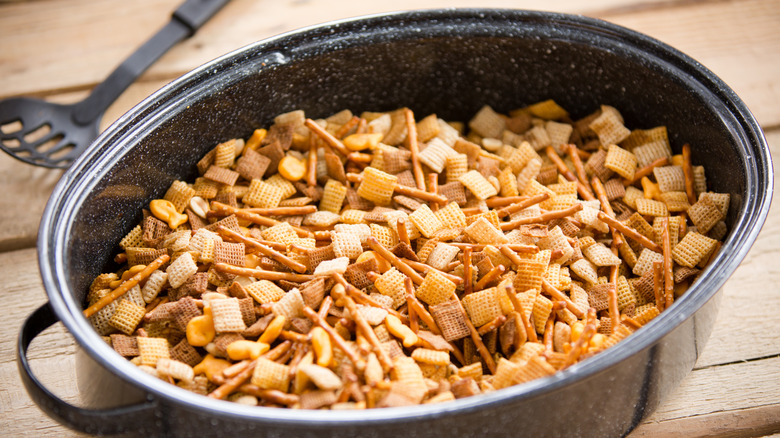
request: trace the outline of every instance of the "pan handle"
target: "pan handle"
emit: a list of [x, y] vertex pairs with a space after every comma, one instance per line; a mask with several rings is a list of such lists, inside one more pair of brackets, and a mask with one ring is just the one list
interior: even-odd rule
[[206, 22], [226, 4], [229, 0], [186, 0], [172, 15], [171, 20], [152, 37], [148, 40], [114, 70], [103, 82], [96, 86], [88, 97], [74, 107], [73, 120], [82, 125], [87, 125], [97, 120], [110, 105], [145, 71], [159, 58], [177, 43], [191, 36]]
[[27, 351], [32, 340], [44, 330], [59, 321], [48, 302], [33, 312], [26, 320], [20, 332], [17, 348], [17, 362], [22, 381], [29, 395], [39, 408], [52, 418], [64, 425], [80, 432], [91, 434], [113, 434], [138, 430], [143, 425], [153, 424], [155, 410], [158, 406], [157, 402], [153, 400], [134, 405], [98, 410], [81, 408], [71, 405], [58, 397], [42, 385], [32, 372], [27, 356]]

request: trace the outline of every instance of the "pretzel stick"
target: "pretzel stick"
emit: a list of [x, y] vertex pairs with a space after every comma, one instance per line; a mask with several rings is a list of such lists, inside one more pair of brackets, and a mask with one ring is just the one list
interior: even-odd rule
[[314, 275], [299, 274], [293, 273], [269, 271], [264, 270], [238, 267], [224, 263], [215, 263], [213, 266], [216, 271], [233, 274], [238, 276], [253, 277], [259, 279], [272, 280], [285, 280], [295, 282], [305, 282], [314, 279]]
[[[531, 254], [535, 254], [539, 252], [540, 248], [535, 245], [515, 244], [510, 243], [508, 244], [502, 244], [513, 251], [520, 253]], [[470, 248], [474, 251], [480, 251], [484, 249], [487, 245], [483, 244], [478, 244], [458, 242], [448, 242], [449, 245], [457, 247], [462, 249], [466, 248]]]
[[311, 341], [311, 336], [294, 332], [288, 330], [284, 330], [280, 332], [279, 339], [287, 340], [301, 344], [305, 344]]
[[659, 311], [663, 311], [665, 302], [664, 295], [662, 291], [663, 275], [663, 261], [657, 261], [653, 263], [653, 288], [655, 300], [655, 304]]
[[[577, 178], [581, 185], [586, 188], [588, 187], [588, 183], [587, 174], [585, 170], [579, 154], [579, 150], [575, 144], [568, 144], [568, 152], [574, 166]], [[588, 192], [593, 196], [589, 188]]]
[[492, 374], [495, 374], [496, 369], [496, 365], [494, 360], [488, 349], [487, 349], [480, 336], [467, 314], [460, 300], [454, 291], [452, 295], [456, 301], [459, 309], [469, 330], [471, 337], [480, 355]]
[[662, 248], [657, 244], [635, 230], [627, 226], [621, 222], [608, 215], [603, 212], [598, 212], [598, 219], [605, 223], [612, 228], [627, 237], [637, 242], [646, 248], [659, 253], [662, 253]]
[[366, 133], [367, 131], [367, 119], [360, 117], [358, 125], [356, 129], [356, 133]]
[[[429, 186], [429, 192], [435, 195], [439, 194], [438, 193], [438, 180], [439, 174], [435, 173], [428, 174]], [[437, 211], [439, 207], [437, 203], [433, 203], [430, 207], [433, 212]]]
[[[441, 204], [446, 204], [448, 201], [446, 197], [412, 187], [396, 184], [394, 187], [394, 193], [401, 195], [417, 198], [425, 201], [434, 202]], [[363, 178], [362, 174], [352, 173], [347, 173], [346, 176], [348, 181], [357, 183], [362, 182]]]
[[329, 336], [331, 340], [337, 347], [341, 349], [353, 364], [362, 372], [365, 367], [365, 363], [345, 341], [327, 322], [324, 318], [320, 318], [318, 314], [308, 307], [304, 305], [303, 310], [304, 314], [316, 325], [322, 328]]
[[517, 311], [511, 311], [509, 317], [513, 318], [515, 327], [512, 346], [516, 352], [527, 340], [527, 336], [525, 327], [522, 322], [520, 315]]
[[579, 337], [568, 354], [564, 363], [564, 367], [568, 367], [577, 361], [582, 351], [583, 347], [587, 345], [596, 331], [595, 316], [595, 309], [590, 308], [588, 312], [588, 321]]
[[570, 311], [576, 316], [581, 319], [585, 317], [585, 313], [574, 304], [570, 299], [570, 298], [553, 286], [545, 279], [543, 277], [542, 282], [542, 289], [550, 295], [557, 301], [562, 301], [566, 302], [566, 308]]
[[589, 200], [595, 199], [586, 185], [582, 184], [571, 170], [566, 165], [556, 151], [552, 146], [547, 146], [545, 149], [546, 154], [556, 166], [558, 170], [568, 181], [577, 182], [577, 191], [584, 199]]
[[405, 107], [404, 113], [407, 130], [407, 137], [411, 156], [412, 168], [417, 188], [422, 191], [425, 191], [425, 186], [424, 175], [419, 160], [419, 149], [416, 125], [413, 112], [409, 109]]
[[[385, 372], [387, 372], [393, 368], [393, 363], [385, 349], [383, 349], [379, 340], [376, 334], [366, 320], [362, 313], [358, 312], [358, 311], [355, 301], [345, 293], [343, 295], [343, 299], [350, 313], [357, 326], [357, 330], [369, 343], [376, 354]], [[342, 297], [336, 296], [337, 299]]]
[[499, 246], [499, 251], [511, 261], [515, 266], [519, 266], [523, 263], [523, 259], [520, 258], [515, 251], [514, 251], [506, 244]]
[[682, 146], [683, 169], [686, 193], [688, 198], [688, 202], [692, 205], [696, 203], [696, 197], [694, 185], [693, 170], [691, 160], [691, 150], [690, 145], [686, 143]]
[[249, 380], [253, 373], [258, 360], [254, 360], [247, 363], [240, 372], [231, 377], [208, 395], [208, 397], [216, 399], [223, 399], [236, 390], [248, 380]]
[[127, 261], [127, 254], [124, 252], [117, 254], [114, 258], [114, 262], [120, 265], [126, 263]]
[[315, 240], [320, 241], [327, 241], [332, 240], [331, 231], [329, 230], [319, 230], [317, 231], [313, 231], [313, 233]]
[[530, 198], [527, 196], [511, 196], [503, 197], [499, 196], [495, 196], [485, 200], [485, 205], [489, 208], [494, 208], [503, 207], [525, 201]]
[[480, 327], [479, 327], [477, 331], [480, 336], [484, 336], [488, 333], [497, 329], [506, 322], [506, 315], [499, 315], [497, 317]]
[[662, 157], [639, 169], [635, 172], [634, 177], [630, 180], [624, 179], [622, 182], [624, 186], [630, 186], [641, 180], [643, 177], [648, 176], [652, 173], [655, 167], [664, 166], [669, 163], [669, 157]]
[[304, 125], [312, 131], [316, 135], [320, 138], [329, 146], [336, 150], [344, 156], [348, 156], [350, 152], [342, 142], [324, 129], [318, 124], [314, 120], [306, 118]]
[[[603, 213], [614, 218], [615, 214], [609, 201], [603, 185], [599, 178], [594, 176], [591, 181], [591, 185], [601, 205]], [[612, 231], [613, 240], [617, 242], [619, 246], [623, 240], [621, 233], [613, 228]]]
[[629, 328], [633, 331], [637, 330], [642, 327], [636, 320], [632, 318], [625, 315], [621, 315], [621, 321], [623, 325], [627, 326]]
[[286, 207], [264, 208], [245, 208], [240, 210], [266, 216], [289, 216], [304, 215], [316, 212], [318, 207], [314, 205], [305, 205], [307, 206]]
[[553, 219], [563, 218], [574, 214], [583, 209], [583, 204], [579, 203], [562, 210], [552, 211], [533, 217], [517, 219], [513, 221], [502, 223], [500, 225], [502, 231], [507, 231], [515, 229], [522, 225], [547, 222]]
[[260, 239], [253, 239], [256, 241], [261, 244], [278, 251], [285, 251], [288, 249], [286, 245], [282, 243], [276, 242]]
[[441, 332], [432, 316], [419, 301], [413, 294], [407, 294], [407, 303], [410, 309], [414, 308], [414, 311], [421, 320], [425, 323], [428, 328], [430, 332], [436, 335], [441, 335]]
[[401, 195], [417, 198], [426, 201], [442, 204], [448, 204], [448, 199], [444, 196], [433, 193], [423, 191], [412, 187], [401, 185], [395, 185], [394, 192]]
[[[610, 275], [609, 280], [613, 287], [608, 290], [608, 310], [611, 321], [611, 331], [613, 334], [620, 324], [620, 314], [617, 293], [618, 266], [612, 266], [610, 269]], [[611, 250], [614, 255], [619, 257], [618, 252], [617, 241], [612, 241]]]
[[576, 150], [577, 154], [581, 160], [588, 160], [592, 155], [592, 153], [579, 148]]
[[464, 295], [467, 295], [473, 292], [472, 281], [473, 283], [473, 277], [472, 256], [472, 247], [466, 247], [463, 251], [464, 280]]
[[687, 234], [688, 229], [687, 224], [687, 212], [682, 212], [680, 215], [681, 218], [680, 222], [678, 235], [681, 237]]
[[402, 261], [396, 256], [377, 241], [375, 237], [371, 236], [366, 239], [366, 242], [372, 250], [396, 267], [400, 271], [412, 279], [414, 283], [420, 285], [423, 281], [423, 277], [419, 274], [407, 264]]
[[357, 126], [360, 120], [359, 116], [353, 116], [352, 118], [339, 128], [339, 129], [335, 134], [335, 138], [342, 139], [349, 131]]
[[665, 308], [669, 308], [672, 304], [674, 300], [672, 264], [671, 249], [669, 230], [669, 221], [667, 216], [663, 223], [663, 231], [662, 236], [663, 250], [664, 276]]
[[324, 319], [326, 318], [333, 303], [333, 298], [329, 295], [323, 299], [323, 300], [320, 305], [320, 307], [317, 313], [320, 318]]
[[484, 212], [482, 208], [480, 207], [465, 207], [460, 210], [467, 216], [471, 216], [483, 213]]
[[306, 176], [307, 186], [312, 187], [317, 186], [317, 162], [318, 156], [317, 137], [313, 135], [309, 135], [309, 153], [307, 163], [307, 172]]
[[717, 241], [714, 248], [713, 249], [710, 254], [706, 263], [705, 264], [705, 268], [711, 264], [714, 260], [722, 245], [722, 242], [718, 241]]
[[602, 183], [600, 179], [594, 176], [591, 180], [591, 185], [595, 194], [601, 205], [603, 211], [610, 216], [614, 217], [615, 215], [610, 203], [607, 197], [606, 192]]
[[[216, 399], [223, 399], [235, 391], [251, 377], [257, 364], [258, 360], [254, 360], [247, 363], [243, 370], [236, 374], [209, 394], [208, 397]], [[289, 350], [293, 344], [289, 341], [285, 341], [274, 348], [260, 356], [269, 360], [276, 360]]]
[[506, 294], [509, 298], [516, 312], [519, 316], [522, 324], [526, 332], [526, 336], [529, 342], [537, 342], [538, 340], [535, 329], [531, 324], [529, 318], [526, 314], [521, 303], [517, 297], [514, 287], [511, 283], [506, 286]]
[[394, 309], [387, 308], [383, 306], [364, 293], [364, 292], [346, 281], [342, 274], [335, 273], [331, 275], [336, 281], [338, 283], [344, 286], [346, 293], [361, 304], [382, 309], [395, 316], [400, 319], [404, 323], [408, 323], [408, 319], [400, 313]]
[[[430, 271], [435, 271], [439, 273], [457, 285], [463, 283], [464, 280], [460, 277], [442, 271], [420, 262], [418, 262], [404, 258], [401, 258], [402, 261], [417, 271], [427, 274]], [[458, 261], [457, 264], [461, 264]]]
[[92, 305], [83, 311], [84, 317], [88, 318], [96, 313], [126, 293], [131, 289], [137, 285], [143, 280], [147, 278], [156, 270], [161, 266], [168, 262], [171, 256], [163, 254], [149, 264], [142, 270], [127, 280], [122, 283], [115, 289]]
[[250, 383], [241, 385], [238, 389], [242, 392], [247, 394], [252, 395], [265, 401], [279, 405], [291, 406], [299, 403], [300, 397], [295, 394], [286, 393], [278, 390], [261, 388], [256, 385]]
[[553, 334], [555, 318], [555, 313], [553, 310], [545, 323], [545, 328], [543, 334], [543, 342], [542, 342], [545, 347], [545, 352], [549, 353], [553, 351]]
[[487, 273], [477, 282], [475, 287], [477, 291], [481, 291], [487, 287], [487, 285], [497, 280], [507, 269], [502, 265], [500, 264], [492, 268], [488, 273]]
[[[214, 213], [228, 215], [233, 214], [238, 218], [244, 219], [256, 224], [270, 227], [282, 223], [276, 220], [227, 205], [216, 201], [212, 201], [212, 208]], [[312, 233], [296, 226], [291, 226], [295, 230], [299, 237], [311, 237]]]
[[221, 375], [226, 378], [230, 378], [233, 377], [246, 369], [246, 367], [250, 364], [251, 360], [243, 360], [232, 365], [222, 370]]
[[165, 296], [166, 297], [157, 297], [151, 302], [146, 306], [145, 311], [146, 314], [144, 318], [151, 312], [161, 305], [166, 303], [169, 302], [169, 297]]
[[221, 225], [217, 227], [219, 233], [230, 238], [241, 242], [248, 246], [256, 249], [263, 254], [272, 258], [291, 269], [301, 274], [307, 271], [308, 268], [304, 265], [291, 259], [285, 255], [273, 249], [262, 244], [254, 239], [246, 237]]
[[400, 241], [405, 244], [411, 246], [411, 244], [406, 226], [406, 222], [404, 218], [399, 218], [397, 221], [397, 231]]
[[503, 217], [522, 210], [531, 206], [542, 202], [546, 200], [550, 197], [549, 193], [540, 193], [524, 200], [507, 206], [497, 211], [499, 218], [503, 218]]
[[414, 287], [412, 282], [410, 278], [406, 277], [404, 280], [405, 295], [407, 304], [407, 310], [409, 321], [409, 327], [416, 335], [419, 331], [419, 321], [418, 316], [412, 303], [411, 302], [414, 297]]

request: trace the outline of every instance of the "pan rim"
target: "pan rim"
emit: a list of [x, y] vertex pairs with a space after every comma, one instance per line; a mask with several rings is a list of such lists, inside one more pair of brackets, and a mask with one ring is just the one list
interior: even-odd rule
[[[651, 347], [690, 317], [717, 293], [745, 256], [754, 242], [767, 215], [773, 191], [773, 176], [768, 146], [754, 117], [735, 93], [710, 71], [686, 55], [650, 37], [604, 21], [575, 15], [514, 10], [480, 9], [442, 9], [379, 14], [326, 23], [286, 33], [245, 46], [201, 66], [164, 87], [140, 103], [108, 128], [73, 165], [56, 185], [42, 218], [38, 241], [39, 263], [44, 286], [53, 309], [80, 345], [92, 358], [122, 379], [132, 383], [154, 396], [198, 410], [206, 410], [223, 415], [271, 423], [306, 423], [313, 426], [340, 427], [373, 424], [401, 420], [410, 421], [474, 411], [510, 400], [529, 399], [608, 370], [622, 361]], [[149, 122], [159, 108], [172, 103], [166, 101], [213, 71], [228, 69], [231, 63], [245, 55], [264, 51], [284, 53], [277, 48], [298, 40], [317, 40], [316, 36], [330, 34], [336, 29], [420, 23], [430, 20], [473, 20], [486, 18], [516, 22], [544, 22], [568, 25], [622, 39], [624, 44], [633, 45], [639, 50], [651, 50], [654, 56], [674, 64], [716, 94], [737, 119], [752, 150], [742, 141], [738, 142], [745, 152], [754, 154], [754, 162], [763, 166], [746, 169], [748, 186], [767, 187], [765, 193], [750, 193], [746, 196], [734, 227], [706, 276], [693, 286], [689, 294], [633, 335], [632, 339], [551, 376], [484, 395], [437, 405], [372, 410], [357, 412], [300, 412], [243, 406], [204, 398], [155, 379], [147, 375], [128, 362], [112, 360], [110, 347], [101, 342], [98, 335], [81, 315], [81, 305], [70, 298], [72, 294], [65, 281], [64, 259], [70, 233], [68, 227], [80, 202], [76, 194], [87, 192], [96, 167], [109, 167], [123, 154], [121, 148], [105, 151], [106, 147], [143, 128], [132, 124], [140, 120]]]

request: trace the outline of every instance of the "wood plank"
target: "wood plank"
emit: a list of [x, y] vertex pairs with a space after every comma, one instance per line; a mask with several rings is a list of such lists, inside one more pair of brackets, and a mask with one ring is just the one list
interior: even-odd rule
[[767, 425], [767, 420], [780, 418], [780, 404], [767, 405], [754, 408], [733, 410], [666, 421], [651, 421], [644, 423], [631, 434], [629, 438], [650, 437], [657, 437], [661, 436], [671, 438], [716, 437], [763, 436], [770, 433], [772, 437], [780, 436], [780, 422], [773, 422]]
[[751, 436], [780, 432], [780, 405], [777, 395], [780, 390], [780, 356], [756, 361], [727, 365], [698, 370], [691, 373], [651, 417], [629, 436], [633, 438], [654, 436], [677, 437]]
[[780, 40], [780, 4], [775, 0], [751, 0], [747, 1], [684, 2], [674, 7], [633, 13], [605, 13], [600, 17], [655, 37], [693, 57], [725, 81], [745, 102], [763, 126], [777, 126], [780, 122], [780, 89], [777, 72], [780, 68], [780, 52], [777, 48]]
[[[724, 287], [723, 299], [713, 332], [696, 365], [697, 368], [738, 361], [765, 357], [780, 354], [780, 345], [777, 341], [777, 331], [768, 329], [765, 324], [755, 323], [757, 321], [774, 321], [780, 306], [780, 296], [777, 285], [780, 284], [780, 270], [770, 265], [767, 261], [780, 259], [780, 206], [776, 195], [771, 205], [767, 220], [751, 250]], [[776, 157], [780, 156], [780, 131], [774, 130], [767, 135], [771, 153]], [[775, 178], [778, 178], [778, 171], [775, 167]]]
[[[0, 254], [0, 275], [5, 279], [3, 296], [6, 303], [15, 303], [4, 307], [0, 320], [0, 413], [0, 428], [5, 436], [52, 437], [85, 437], [85, 435], [68, 430], [42, 413], [30, 399], [23, 386], [17, 369], [16, 358], [16, 344], [19, 331], [26, 317], [34, 310], [47, 301], [37, 269], [37, 257], [34, 248]], [[75, 341], [62, 324], [58, 323], [37, 336], [31, 345], [28, 356], [34, 373], [48, 389], [66, 401], [78, 405], [79, 397], [75, 377]]]
[[[702, 367], [691, 374], [652, 418], [652, 426], [637, 432], [652, 434], [675, 429], [676, 420], [684, 419], [689, 426], [688, 431], [702, 430], [702, 436], [712, 435], [721, 430], [740, 430], [739, 424], [752, 424], [757, 421], [750, 414], [755, 413], [764, 414], [774, 412], [771, 401], [779, 389], [776, 380], [780, 365], [779, 357], [744, 363]], [[16, 374], [13, 353], [17, 334], [24, 318], [45, 300], [37, 269], [36, 253], [34, 248], [0, 254], [0, 277], [12, 279], [7, 282], [5, 293], [9, 302], [19, 303], [0, 315], [0, 351], [5, 352], [0, 358], [0, 411], [14, 410], [17, 421], [9, 425], [13, 431], [27, 431], [30, 423], [23, 421], [28, 418], [40, 421], [37, 408], [27, 398]], [[59, 323], [36, 339], [31, 350], [34, 366], [41, 370], [39, 375], [60, 395], [75, 400], [77, 396], [71, 366], [53, 366], [72, 356], [75, 348], [72, 339]], [[743, 307], [737, 312], [721, 312], [714, 332], [728, 334], [728, 330], [719, 330], [722, 325], [736, 324], [742, 314], [752, 314], [765, 321], [774, 321], [771, 317], [761, 316], [761, 309], [767, 307], [762, 300], [742, 300], [736, 305]], [[710, 354], [714, 357], [729, 357], [726, 353], [709, 353], [713, 348], [732, 349], [738, 344], [744, 344], [758, 350], [746, 349], [738, 353], [744, 357], [762, 354], [762, 344], [772, 344], [771, 339], [757, 342], [734, 343], [731, 336], [732, 342], [709, 342], [703, 357]], [[696, 419], [704, 415], [716, 416], [712, 421], [700, 422]], [[64, 429], [53, 427], [51, 436], [59, 436]], [[740, 423], [734, 424], [741, 417], [733, 417], [734, 413], [750, 417]], [[722, 308], [729, 309], [730, 302], [726, 296]], [[717, 429], [699, 429], [710, 423]], [[46, 430], [35, 429], [36, 433], [46, 434]]]
[[[91, 87], [105, 78], [109, 72], [165, 23], [182, 0], [150, 0], [142, 2], [129, 2], [113, 0], [41, 0], [33, 2], [20, 2], [0, 6], [0, 25], [3, 50], [0, 54], [0, 97], [35, 94], [50, 94], [54, 90], [69, 90]], [[252, 0], [233, 0], [192, 38], [172, 50], [147, 72], [146, 78], [174, 78], [211, 59], [255, 41], [288, 31], [322, 22], [369, 14], [408, 9], [462, 7], [486, 7], [554, 10], [563, 12], [582, 13], [634, 4], [669, 4], [662, 0], [594, 0], [587, 2], [575, 0], [552, 0], [542, 4], [532, 0], [486, 0], [476, 5], [470, 0], [397, 0], [393, 2], [336, 2], [325, 0], [311, 0], [303, 2], [263, 2]]]
[[53, 189], [63, 172], [59, 170], [54, 170], [32, 166], [17, 160], [4, 153], [0, 153], [0, 185], [4, 192], [0, 199], [0, 251], [5, 251], [34, 246], [40, 219], [47, 201]]

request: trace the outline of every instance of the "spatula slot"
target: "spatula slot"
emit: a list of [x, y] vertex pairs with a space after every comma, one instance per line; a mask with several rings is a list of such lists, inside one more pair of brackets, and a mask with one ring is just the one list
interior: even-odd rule
[[21, 120], [17, 119], [6, 123], [0, 124], [0, 131], [4, 134], [10, 134], [21, 131], [23, 127]]
[[31, 144], [36, 142], [40, 140], [46, 136], [51, 132], [51, 126], [49, 123], [45, 123], [40, 126], [26, 133], [23, 138], [26, 143]]

